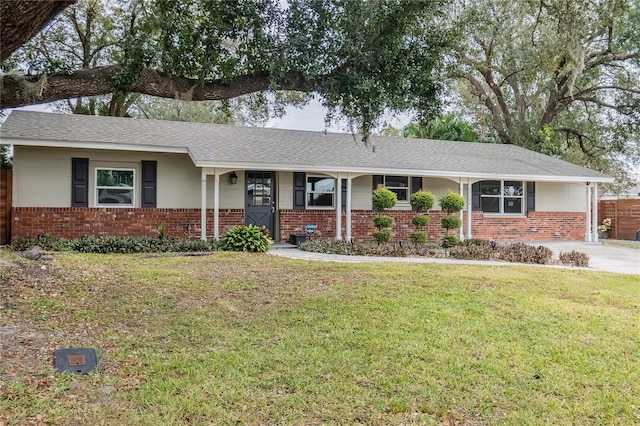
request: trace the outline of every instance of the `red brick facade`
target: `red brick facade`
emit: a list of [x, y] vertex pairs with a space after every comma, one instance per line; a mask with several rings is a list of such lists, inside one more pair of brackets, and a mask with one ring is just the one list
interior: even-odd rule
[[[87, 235], [156, 236], [158, 226], [162, 221], [166, 236], [183, 238], [200, 237], [200, 209], [89, 208], [46, 208], [23, 207], [12, 209], [12, 240], [34, 238], [42, 234], [66, 238], [76, 238]], [[480, 212], [473, 212], [472, 223], [472, 233], [475, 238], [503, 241], [514, 240], [583, 240], [585, 232], [585, 214], [572, 212], [531, 212], [521, 217], [485, 216]], [[281, 241], [287, 241], [291, 234], [304, 234], [307, 223], [317, 225], [315, 238], [335, 238], [335, 210], [279, 210], [280, 236]], [[352, 236], [359, 241], [372, 241], [374, 211], [356, 210], [352, 212]], [[409, 241], [409, 236], [415, 229], [411, 222], [414, 213], [407, 211], [392, 211], [385, 213], [395, 218], [393, 241]], [[220, 209], [220, 236], [233, 226], [244, 224], [244, 209]], [[445, 234], [439, 223], [444, 214], [440, 211], [431, 211], [431, 224], [427, 229], [429, 241], [440, 241]], [[207, 236], [213, 236], [213, 209], [207, 209]], [[342, 235], [345, 236], [346, 218], [342, 212]], [[466, 235], [465, 214], [462, 227]]]
[[[493, 239], [498, 241], [521, 240], [543, 241], [547, 240], [583, 240], [586, 230], [585, 213], [567, 212], [531, 212], [524, 216], [513, 217], [503, 216], [486, 216], [481, 212], [472, 212], [472, 234], [474, 238]], [[291, 234], [304, 234], [306, 224], [316, 224], [316, 236], [322, 238], [335, 238], [335, 226], [336, 216], [334, 210], [280, 210], [280, 240], [287, 240]], [[372, 222], [375, 215], [373, 211], [357, 210], [352, 212], [352, 237], [359, 241], [372, 241], [375, 230]], [[415, 213], [408, 211], [391, 211], [384, 213], [395, 218], [393, 241], [409, 241], [410, 235], [416, 228], [410, 222]], [[444, 229], [439, 225], [444, 212], [430, 211], [431, 224], [427, 229], [429, 241], [439, 242], [445, 234]], [[342, 233], [345, 237], [346, 213], [342, 212]], [[463, 229], [466, 236], [466, 212], [464, 212]]]
[[[49, 208], [23, 207], [12, 209], [12, 239], [16, 240], [36, 237], [42, 234], [65, 238], [76, 238], [89, 235], [147, 236], [157, 236], [157, 228], [162, 222], [166, 236], [179, 238], [200, 237], [201, 233], [200, 218], [200, 209], [161, 209], [129, 208]], [[244, 209], [221, 209], [219, 213], [221, 235], [235, 225], [242, 225], [244, 221]], [[207, 209], [207, 236], [213, 236], [213, 209]]]

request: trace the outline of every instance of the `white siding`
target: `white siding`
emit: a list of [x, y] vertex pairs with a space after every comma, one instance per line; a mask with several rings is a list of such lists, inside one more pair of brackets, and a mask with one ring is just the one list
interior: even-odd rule
[[587, 196], [586, 193], [586, 184], [570, 183], [536, 182], [535, 207], [536, 211], [547, 212], [552, 212], [556, 211], [565, 212], [582, 212], [586, 211]]
[[277, 189], [277, 204], [279, 209], [293, 209], [293, 172], [280, 172], [276, 174]]
[[[440, 178], [423, 178], [423, 184], [422, 189], [426, 191], [433, 193], [435, 200], [432, 210], [441, 210], [438, 201], [440, 197], [450, 191], [452, 192], [459, 193], [459, 183], [450, 179]], [[466, 191], [464, 196], [466, 200]], [[465, 186], [465, 192], [466, 190], [466, 184]]]
[[13, 161], [13, 207], [70, 207], [71, 201], [71, 151], [65, 150], [49, 150], [15, 146]]
[[[195, 167], [188, 156], [184, 154], [163, 154], [140, 152], [134, 152], [37, 148], [17, 146], [14, 149], [14, 169], [13, 206], [18, 207], [71, 207], [71, 157], [89, 158], [89, 205], [94, 206], [95, 190], [95, 167], [108, 167], [131, 168], [136, 169], [136, 206], [140, 206], [140, 165], [142, 160], [158, 161], [157, 208], [201, 208], [201, 170]], [[229, 181], [229, 172], [220, 176], [220, 208], [244, 208], [244, 171], [236, 171], [238, 182], [233, 186]], [[213, 200], [214, 176], [207, 176], [207, 206], [213, 209]]]

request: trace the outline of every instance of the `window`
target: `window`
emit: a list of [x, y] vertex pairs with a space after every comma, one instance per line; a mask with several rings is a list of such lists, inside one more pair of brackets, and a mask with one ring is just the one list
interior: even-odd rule
[[479, 183], [480, 197], [480, 206], [482, 211], [486, 213], [511, 214], [523, 214], [524, 202], [524, 183], [521, 181], [483, 181]]
[[96, 183], [95, 204], [98, 206], [134, 206], [134, 193], [135, 171], [131, 169], [96, 168]]
[[409, 176], [384, 176], [383, 184], [385, 188], [386, 188], [393, 192], [397, 195], [398, 202], [409, 202]]
[[335, 206], [335, 179], [331, 177], [311, 176], [307, 176], [306, 185], [306, 207], [325, 207], [329, 208]]

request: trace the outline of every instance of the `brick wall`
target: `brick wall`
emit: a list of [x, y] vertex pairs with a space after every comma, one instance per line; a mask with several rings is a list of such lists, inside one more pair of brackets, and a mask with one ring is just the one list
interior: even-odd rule
[[[200, 209], [154, 209], [132, 208], [46, 208], [22, 207], [12, 209], [12, 239], [16, 240], [28, 238], [35, 238], [41, 234], [48, 234], [52, 236], [66, 238], [76, 238], [88, 235], [151, 236], [157, 236], [156, 230], [162, 221], [166, 236], [183, 238], [194, 237], [200, 237]], [[222, 209], [219, 213], [221, 235], [235, 225], [242, 225], [244, 221], [244, 211], [240, 209]], [[213, 236], [213, 209], [207, 209], [207, 236]]]
[[[549, 240], [583, 240], [585, 233], [585, 214], [572, 212], [531, 212], [525, 217], [485, 216], [480, 212], [472, 212], [472, 233], [474, 238], [491, 239], [499, 241], [522, 240], [544, 241]], [[335, 212], [331, 210], [280, 210], [280, 240], [288, 240], [291, 234], [304, 234], [306, 225], [313, 224], [317, 226], [315, 237], [326, 238], [335, 238]], [[372, 222], [375, 215], [373, 211], [357, 210], [352, 212], [352, 236], [358, 241], [372, 241], [375, 230]], [[416, 228], [410, 222], [415, 213], [408, 211], [392, 211], [384, 213], [395, 218], [393, 241], [409, 241], [410, 235]], [[439, 223], [444, 215], [441, 211], [430, 211], [431, 224], [427, 229], [429, 241], [439, 242], [445, 234]], [[345, 215], [343, 211], [342, 218], [342, 235], [345, 236]], [[466, 211], [463, 221], [463, 229], [466, 235]]]
[[[162, 221], [167, 236], [184, 238], [200, 236], [200, 209], [86, 208], [44, 208], [22, 207], [12, 209], [12, 239], [36, 238], [40, 234], [66, 238], [76, 238], [87, 235], [156, 236], [158, 226]], [[583, 240], [585, 231], [585, 213], [562, 213], [532, 212], [524, 217], [485, 217], [481, 212], [473, 212], [472, 229], [474, 238], [493, 239], [500, 241], [519, 240]], [[279, 210], [280, 240], [286, 242], [291, 234], [304, 234], [306, 224], [317, 225], [316, 238], [335, 238], [335, 212], [331, 210]], [[375, 230], [372, 223], [375, 213], [367, 210], [354, 210], [352, 214], [352, 236], [360, 241], [372, 241]], [[386, 213], [395, 219], [393, 241], [409, 241], [410, 233], [416, 228], [410, 223], [414, 213], [407, 211], [393, 211]], [[219, 214], [222, 236], [230, 227], [244, 224], [244, 211], [240, 209], [222, 209]], [[434, 211], [430, 213], [432, 223], [427, 229], [429, 241], [440, 241], [445, 233], [439, 224], [444, 212]], [[207, 209], [207, 236], [213, 236], [213, 209]], [[342, 235], [345, 235], [346, 217], [342, 212]], [[463, 228], [466, 234], [466, 227], [463, 223]]]

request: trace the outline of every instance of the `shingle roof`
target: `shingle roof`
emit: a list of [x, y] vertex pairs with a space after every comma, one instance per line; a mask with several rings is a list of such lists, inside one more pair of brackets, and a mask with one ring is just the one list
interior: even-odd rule
[[198, 167], [263, 168], [277, 170], [330, 171], [393, 174], [408, 173], [429, 176], [486, 177], [520, 177], [539, 180], [591, 181], [608, 182], [614, 179], [598, 172], [512, 145], [475, 143], [372, 136], [368, 146], [364, 145], [358, 135], [210, 124], [77, 115], [69, 115], [17, 110], [11, 112], [0, 129], [0, 139], [15, 145], [33, 145], [169, 152], [186, 152]]

